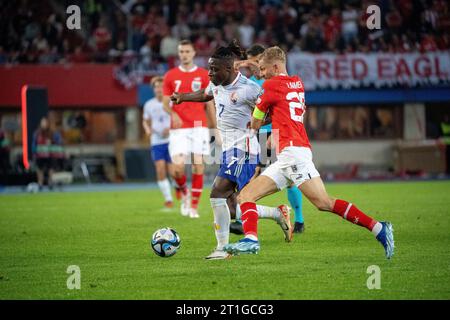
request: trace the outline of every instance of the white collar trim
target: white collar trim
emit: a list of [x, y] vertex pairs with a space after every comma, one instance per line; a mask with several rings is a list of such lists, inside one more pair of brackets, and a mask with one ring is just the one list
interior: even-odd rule
[[225, 88], [229, 88], [235, 85], [240, 78], [242, 74], [239, 71], [238, 74], [234, 80], [233, 81], [233, 82], [228, 85], [224, 86]]
[[180, 65], [179, 68], [182, 72], [193, 72], [197, 70], [198, 68], [198, 66], [196, 65], [192, 66], [194, 67], [192, 68], [189, 70], [188, 70], [184, 68]]

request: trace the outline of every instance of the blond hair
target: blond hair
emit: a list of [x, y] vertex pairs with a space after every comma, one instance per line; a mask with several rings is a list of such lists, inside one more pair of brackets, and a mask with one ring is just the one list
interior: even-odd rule
[[150, 82], [150, 84], [152, 87], [156, 87], [154, 86], [158, 83], [162, 83], [163, 81], [163, 77], [161, 76], [156, 76], [152, 77], [152, 78]]
[[195, 52], [195, 47], [193, 42], [192, 41], [188, 39], [184, 39], [184, 40], [179, 41], [178, 46], [183, 46], [190, 45], [194, 50]]
[[263, 53], [260, 59], [263, 60], [263, 59], [267, 62], [273, 62], [278, 61], [284, 63], [286, 63], [286, 55], [284, 51], [281, 48], [277, 46], [267, 48]]

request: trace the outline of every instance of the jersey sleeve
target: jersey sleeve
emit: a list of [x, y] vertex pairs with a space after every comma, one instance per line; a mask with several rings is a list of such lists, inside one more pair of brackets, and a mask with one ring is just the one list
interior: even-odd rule
[[246, 97], [245, 97], [247, 104], [253, 108], [255, 106], [258, 99], [262, 94], [262, 88], [256, 84], [249, 86], [245, 93], [246, 93]]
[[168, 96], [172, 95], [174, 91], [172, 78], [170, 72], [169, 72], [164, 76], [163, 85], [163, 94], [164, 96]]
[[263, 88], [262, 93], [258, 99], [257, 97], [256, 104], [253, 114], [253, 117], [257, 119], [262, 120], [267, 112], [268, 112], [270, 106], [274, 104], [275, 100], [274, 95], [268, 84], [268, 80], [263, 84]]
[[144, 120], [148, 120], [151, 119], [150, 105], [149, 101], [144, 104], [143, 117]]

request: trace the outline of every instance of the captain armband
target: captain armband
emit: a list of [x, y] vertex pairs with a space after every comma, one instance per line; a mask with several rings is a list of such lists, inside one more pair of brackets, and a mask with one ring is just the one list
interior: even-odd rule
[[256, 107], [255, 107], [253, 112], [253, 116], [254, 118], [259, 120], [263, 120], [265, 116], [265, 113]]

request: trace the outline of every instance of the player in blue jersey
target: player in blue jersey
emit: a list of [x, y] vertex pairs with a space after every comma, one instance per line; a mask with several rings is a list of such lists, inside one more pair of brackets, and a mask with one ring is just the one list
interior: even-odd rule
[[[258, 61], [265, 49], [262, 45], [256, 44], [247, 50], [247, 60], [243, 60], [235, 62], [235, 68], [237, 69], [245, 67], [249, 69], [252, 75], [249, 79], [256, 83], [261, 87], [265, 80], [259, 76], [259, 70]], [[302, 193], [298, 188], [290, 187], [287, 190], [287, 197], [295, 213], [295, 218], [294, 233], [303, 233], [305, 226], [302, 211]], [[236, 218], [237, 216], [236, 222], [230, 223], [230, 231], [237, 234], [242, 234], [242, 224], [240, 220], [240, 210], [237, 208]], [[272, 127], [270, 123], [260, 128], [260, 133], [266, 133], [269, 137]], [[260, 163], [256, 171], [256, 175], [260, 175], [261, 169], [265, 167], [268, 163]], [[268, 159], [271, 155], [271, 149], [269, 144], [267, 151]]]
[[[206, 88], [192, 93], [174, 93], [170, 99], [177, 104], [187, 101], [196, 102], [204, 102], [214, 100], [216, 111], [217, 128], [221, 136], [223, 154], [219, 171], [214, 181], [210, 196], [210, 201], [214, 216], [214, 223], [217, 245], [213, 252], [205, 258], [209, 260], [226, 259], [230, 255], [222, 249], [229, 241], [231, 211], [227, 200], [241, 190], [255, 175], [258, 162], [260, 147], [257, 138], [248, 128], [249, 123], [256, 102], [262, 91], [261, 87], [234, 69], [234, 63], [243, 53], [234, 40], [228, 47], [219, 47], [208, 61], [209, 69], [208, 75], [211, 81]], [[285, 205], [274, 207], [261, 206], [257, 205], [259, 217], [276, 221], [279, 225], [287, 242], [291, 241], [293, 230], [290, 220], [290, 208]]]

